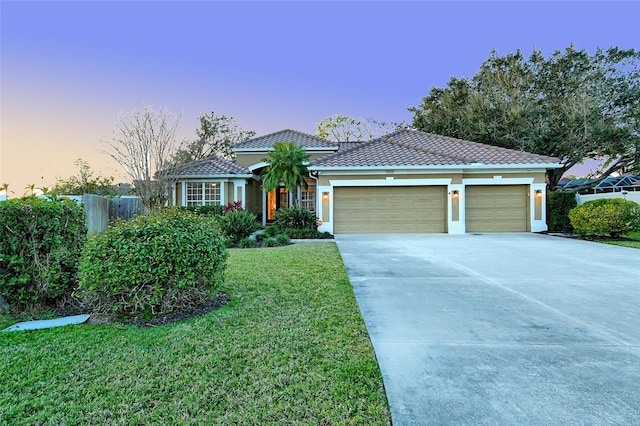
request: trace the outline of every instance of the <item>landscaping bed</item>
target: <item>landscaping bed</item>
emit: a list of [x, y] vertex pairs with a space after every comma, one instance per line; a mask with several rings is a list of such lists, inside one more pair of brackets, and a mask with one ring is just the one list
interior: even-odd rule
[[546, 234], [554, 236], [558, 236], [566, 238], [577, 239], [585, 241], [589, 241], [634, 248], [640, 248], [640, 232], [629, 233], [625, 235], [612, 237], [613, 236], [593, 235], [583, 235], [567, 233], [563, 233], [543, 232]]

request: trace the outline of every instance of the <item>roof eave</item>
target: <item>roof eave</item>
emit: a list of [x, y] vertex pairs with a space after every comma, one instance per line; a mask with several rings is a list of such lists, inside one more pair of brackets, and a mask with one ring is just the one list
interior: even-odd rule
[[196, 179], [226, 179], [230, 178], [239, 179], [247, 179], [252, 177], [252, 174], [206, 174], [204, 175], [181, 175], [177, 176], [177, 180]]
[[[232, 148], [232, 151], [238, 153], [257, 152], [274, 151], [273, 146], [265, 146], [267, 147], [249, 148]], [[305, 151], [318, 152], [331, 152], [339, 150], [339, 146], [315, 147], [311, 147], [299, 146], [305, 149]]]
[[545, 170], [563, 167], [558, 163], [520, 163], [514, 164], [510, 163], [504, 164], [464, 163], [466, 164], [442, 165], [395, 165], [373, 166], [309, 166], [308, 169], [314, 171], [378, 171], [394, 169], [395, 170], [482, 170], [505, 169], [534, 169]]

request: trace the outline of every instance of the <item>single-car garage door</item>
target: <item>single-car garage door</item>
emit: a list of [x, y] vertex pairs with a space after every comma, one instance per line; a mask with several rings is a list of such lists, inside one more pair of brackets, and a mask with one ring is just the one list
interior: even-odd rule
[[502, 185], [500, 186], [467, 186], [465, 199], [466, 209], [466, 232], [527, 232], [528, 204], [528, 185]]
[[428, 232], [439, 233], [446, 232], [446, 186], [412, 186], [404, 187], [334, 187], [334, 233], [424, 233]]

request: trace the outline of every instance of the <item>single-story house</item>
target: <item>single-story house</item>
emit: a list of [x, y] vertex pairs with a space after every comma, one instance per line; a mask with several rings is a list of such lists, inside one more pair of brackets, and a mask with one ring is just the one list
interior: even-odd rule
[[321, 222], [318, 230], [333, 233], [423, 233], [428, 232], [458, 234], [468, 232], [538, 232], [547, 230], [546, 217], [546, 170], [560, 167], [558, 159], [409, 129], [403, 129], [366, 142], [335, 142], [293, 130], [286, 130], [247, 140], [234, 146], [235, 161], [212, 157], [187, 164], [182, 170], [172, 197], [175, 205], [190, 205], [225, 204], [240, 199], [246, 209], [258, 215], [264, 224], [272, 220], [277, 209], [290, 204], [292, 197], [283, 186], [269, 193], [261, 190], [260, 173], [267, 165], [263, 160], [276, 142], [292, 142], [304, 148], [310, 154], [308, 188], [298, 188], [302, 207], [314, 211]]

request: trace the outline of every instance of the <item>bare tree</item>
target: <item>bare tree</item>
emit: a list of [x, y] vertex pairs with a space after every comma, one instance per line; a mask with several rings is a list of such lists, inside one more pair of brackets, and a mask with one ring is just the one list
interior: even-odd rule
[[176, 141], [175, 136], [182, 116], [170, 113], [166, 108], [155, 111], [151, 105], [145, 105], [142, 111], [133, 111], [127, 114], [118, 114], [118, 126], [111, 141], [106, 142], [110, 149], [105, 152], [121, 165], [134, 185], [134, 191], [142, 200], [146, 208], [151, 210], [161, 207], [167, 202], [170, 193], [176, 182], [176, 173], [165, 172], [171, 165], [171, 159], [179, 145]]

